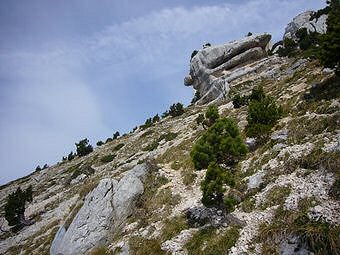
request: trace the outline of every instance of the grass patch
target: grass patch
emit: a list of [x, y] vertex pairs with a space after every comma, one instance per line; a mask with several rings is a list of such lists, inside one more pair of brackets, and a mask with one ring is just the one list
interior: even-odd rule
[[288, 137], [288, 141], [292, 144], [298, 144], [302, 142], [305, 138], [309, 138], [316, 135], [327, 132], [331, 132], [335, 131], [338, 127], [339, 114], [332, 114], [334, 115], [322, 116], [318, 116], [311, 118], [307, 116], [302, 117], [291, 120], [288, 124], [289, 132]]
[[162, 134], [159, 138], [158, 141], [161, 142], [159, 141], [165, 140], [167, 142], [175, 139], [178, 135], [178, 133], [174, 133], [170, 132], [166, 134]]
[[293, 211], [285, 210], [281, 205], [276, 211], [271, 224], [266, 223], [260, 224], [258, 239], [268, 247], [279, 247], [282, 240], [290, 236], [294, 235], [298, 236], [301, 243], [307, 246], [308, 250], [312, 251], [317, 255], [325, 255], [338, 254], [340, 241], [339, 230], [340, 232], [340, 226], [334, 226], [321, 220], [315, 221], [308, 218], [307, 214], [308, 210], [313, 204], [313, 199], [304, 199], [299, 202], [298, 211]]
[[92, 249], [88, 255], [114, 255], [114, 252], [113, 252], [106, 247], [102, 247], [104, 246], [100, 247], [99, 247]]
[[108, 163], [112, 161], [113, 161], [113, 159], [117, 156], [114, 154], [111, 154], [103, 156], [100, 160], [102, 163]]
[[256, 207], [255, 204], [255, 200], [252, 198], [249, 197], [247, 198], [242, 202], [240, 206], [241, 206], [242, 210], [247, 213], [248, 213], [252, 212], [255, 208]]
[[191, 168], [187, 168], [181, 171], [182, 180], [184, 185], [188, 186], [194, 183], [195, 180], [197, 176], [193, 169]]
[[131, 254], [138, 255], [165, 255], [166, 253], [162, 250], [161, 249], [161, 244], [160, 240], [152, 239], [148, 239], [138, 236], [134, 236], [129, 239], [129, 247]]
[[265, 200], [260, 206], [260, 209], [264, 210], [269, 207], [276, 205], [282, 205], [285, 201], [285, 200], [289, 195], [291, 191], [291, 188], [287, 186], [275, 186], [268, 192]]
[[144, 192], [138, 201], [137, 201], [133, 216], [132, 215], [132, 220], [139, 220], [141, 226], [147, 226], [150, 220], [154, 217], [161, 217], [160, 213], [157, 213], [156, 210], [161, 208], [165, 203], [169, 203], [172, 198], [171, 190], [165, 188], [162, 192], [158, 192], [159, 188], [169, 182], [169, 180], [162, 176], [153, 173], [148, 175], [144, 184]]
[[142, 149], [145, 151], [152, 151], [156, 149], [157, 149], [158, 145], [159, 147], [159, 142], [157, 141], [153, 141], [152, 143], [148, 145], [144, 148]]
[[200, 230], [192, 236], [192, 237], [185, 245], [185, 247], [188, 251], [188, 255], [214, 255], [227, 254], [231, 247], [233, 247], [239, 237], [239, 229], [236, 227], [232, 227], [226, 230], [222, 233], [217, 233], [217, 229], [211, 227], [205, 228]]
[[161, 236], [162, 242], [169, 240], [176, 236], [183, 230], [188, 229], [187, 219], [183, 216], [177, 216], [176, 217], [169, 219], [167, 219], [164, 221], [164, 225], [162, 229], [162, 233]]

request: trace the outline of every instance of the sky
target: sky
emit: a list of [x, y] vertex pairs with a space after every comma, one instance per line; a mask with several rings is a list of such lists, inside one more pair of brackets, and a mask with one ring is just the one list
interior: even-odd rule
[[105, 140], [118, 130], [122, 134], [143, 123], [149, 117], [165, 111], [172, 103], [181, 102], [186, 105], [191, 101], [194, 92], [191, 87], [183, 86], [183, 78], [188, 73], [190, 56], [194, 49], [200, 49], [204, 43], [219, 44], [244, 37], [248, 32], [257, 33], [266, 32], [272, 34], [274, 42], [281, 39], [286, 25], [298, 14], [307, 10], [317, 10], [325, 6], [325, 0], [232, 0], [228, 1], [214, 0], [82, 0], [32, 0], [28, 1], [12, 0], [2, 0], [0, 7], [0, 107], [0, 185], [31, 173], [37, 165], [54, 164], [76, 147], [73, 144], [86, 136], [94, 146], [98, 140]]

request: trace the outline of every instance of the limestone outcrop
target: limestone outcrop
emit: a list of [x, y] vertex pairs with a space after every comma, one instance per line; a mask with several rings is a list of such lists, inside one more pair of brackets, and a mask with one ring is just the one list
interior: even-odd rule
[[137, 199], [144, 191], [144, 187], [143, 183], [145, 179], [148, 169], [147, 164], [141, 164], [128, 171], [120, 181], [108, 178], [101, 180], [96, 188], [86, 196], [84, 204], [77, 214], [72, 222], [66, 231], [63, 225], [57, 233], [51, 247], [50, 252], [51, 255], [69, 255], [84, 254], [95, 246], [103, 245], [107, 242], [108, 234], [116, 231], [119, 227], [131, 214]]
[[191, 86], [200, 93], [201, 98], [195, 103], [200, 105], [209, 103], [213, 101], [227, 97], [229, 90], [228, 77], [232, 76], [231, 71], [235, 71], [240, 67], [260, 59], [266, 56], [269, 45], [272, 35], [266, 34], [249, 36], [240, 40], [234, 41], [221, 45], [206, 47], [198, 52], [192, 57], [190, 65], [190, 73], [184, 80], [185, 86]]
[[294, 40], [297, 39], [295, 34], [299, 29], [303, 28], [307, 28], [308, 33], [309, 32], [315, 32], [323, 34], [327, 31], [327, 25], [326, 23], [328, 15], [324, 14], [317, 18], [310, 20], [312, 16], [315, 13], [312, 11], [307, 11], [298, 15], [289, 23], [285, 29], [285, 32], [283, 38], [289, 38]]

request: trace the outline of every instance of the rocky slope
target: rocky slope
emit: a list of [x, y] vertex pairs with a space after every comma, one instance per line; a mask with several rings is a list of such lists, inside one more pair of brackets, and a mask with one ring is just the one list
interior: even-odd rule
[[[310, 234], [311, 226], [339, 230], [340, 218], [338, 213], [340, 208], [339, 197], [340, 134], [339, 125], [339, 82], [332, 71], [322, 68], [316, 60], [267, 56], [265, 51], [270, 38], [269, 34], [249, 37], [225, 45], [209, 47], [197, 53], [191, 61], [193, 69], [191, 76], [187, 78], [203, 96], [197, 105], [187, 107], [184, 114], [175, 118], [167, 117], [145, 130], [140, 129], [97, 148], [87, 156], [60, 163], [0, 187], [0, 204], [2, 213], [6, 197], [18, 187], [27, 188], [31, 183], [34, 188], [34, 199], [27, 207], [26, 216], [36, 222], [15, 233], [7, 232], [6, 221], [1, 217], [0, 254], [110, 254], [202, 254], [310, 254], [310, 244], [299, 237]], [[202, 125], [196, 123], [196, 118], [207, 109], [206, 103], [216, 100], [220, 114], [234, 119], [242, 131], [247, 123], [247, 106], [234, 108], [230, 98], [237, 93], [247, 96], [256, 85], [262, 85], [266, 93], [274, 98], [284, 109], [285, 115], [273, 129], [270, 137], [263, 145], [251, 150], [235, 169], [236, 187], [229, 190], [239, 200], [235, 210], [225, 218], [220, 212], [205, 208], [201, 204], [200, 182], [204, 178], [205, 170], [195, 171], [189, 153], [195, 141], [204, 131]], [[227, 85], [227, 94], [212, 92], [221, 80]], [[302, 215], [306, 223], [315, 222], [305, 229], [303, 224], [296, 230], [296, 221]], [[112, 160], [107, 160], [109, 154]]]

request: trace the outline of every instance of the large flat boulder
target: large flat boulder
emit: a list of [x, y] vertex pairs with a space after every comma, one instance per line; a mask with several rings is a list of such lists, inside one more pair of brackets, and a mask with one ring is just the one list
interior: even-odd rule
[[99, 183], [97, 187], [86, 196], [84, 204], [75, 217], [67, 230], [62, 226], [55, 237], [50, 250], [50, 255], [76, 255], [85, 254], [92, 248], [106, 244], [109, 233], [114, 233], [127, 218], [132, 214], [135, 203], [138, 198], [144, 191], [144, 187], [143, 183], [148, 172], [148, 168], [146, 164], [140, 164], [129, 171], [118, 181], [110, 178], [102, 179]]

